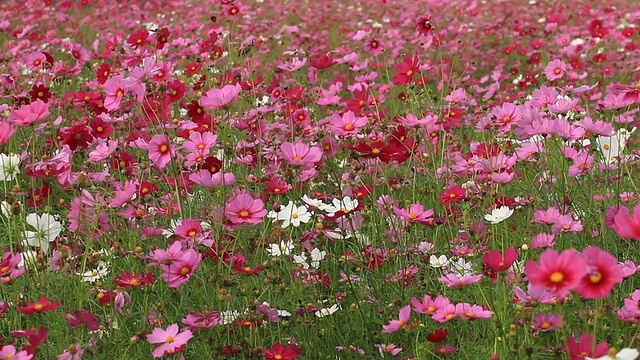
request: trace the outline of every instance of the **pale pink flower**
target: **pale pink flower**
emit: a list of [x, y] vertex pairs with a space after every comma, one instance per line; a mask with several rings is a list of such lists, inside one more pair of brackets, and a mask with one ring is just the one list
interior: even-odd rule
[[564, 314], [545, 313], [547, 314], [536, 313], [534, 316], [534, 322], [531, 326], [534, 330], [546, 332], [547, 331], [551, 331], [564, 324]]
[[473, 305], [466, 303], [459, 303], [455, 307], [456, 315], [458, 318], [473, 320], [471, 319], [489, 318], [493, 317], [491, 311], [483, 309], [480, 305]]
[[433, 220], [434, 210], [432, 209], [425, 210], [423, 205], [417, 203], [410, 205], [409, 210], [399, 208], [395, 206], [393, 208], [393, 212], [397, 215], [401, 217], [403, 221], [412, 222], [416, 222], [427, 225], [431, 224], [435, 221]]
[[108, 158], [116, 149], [118, 145], [118, 140], [111, 140], [105, 141], [99, 138], [98, 143], [95, 149], [89, 153], [88, 160], [95, 162], [104, 160]]
[[335, 134], [342, 136], [351, 134], [356, 135], [368, 122], [367, 117], [356, 117], [353, 111], [349, 110], [341, 116], [335, 112], [328, 120], [332, 123], [326, 128]]
[[166, 330], [159, 328], [155, 328], [151, 333], [146, 336], [147, 341], [151, 344], [162, 344], [155, 348], [152, 354], [154, 358], [159, 358], [168, 353], [172, 353], [176, 350], [183, 347], [193, 336], [192, 332], [189, 330], [185, 330], [179, 333], [179, 326], [176, 324], [170, 324]]
[[310, 168], [321, 159], [323, 154], [321, 148], [314, 146], [312, 147], [304, 143], [295, 143], [285, 142], [280, 145], [279, 151], [283, 159], [291, 165], [300, 166], [303, 168]]
[[28, 126], [37, 122], [45, 119], [50, 115], [48, 102], [46, 103], [39, 99], [38, 99], [29, 104], [23, 105], [19, 108], [11, 112], [11, 113], [8, 119], [12, 124], [19, 126]]
[[214, 88], [211, 89], [202, 96], [201, 101], [202, 107], [208, 110], [212, 110], [221, 108], [227, 106], [237, 98], [242, 88], [240, 84], [236, 83], [235, 85], [226, 85], [220, 89]]

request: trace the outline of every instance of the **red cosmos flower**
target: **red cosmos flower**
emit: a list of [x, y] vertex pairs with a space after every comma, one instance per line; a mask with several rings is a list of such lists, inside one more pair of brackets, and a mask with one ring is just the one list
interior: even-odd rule
[[492, 250], [488, 252], [482, 256], [482, 262], [488, 267], [493, 270], [497, 272], [501, 272], [507, 270], [514, 263], [518, 256], [516, 249], [512, 247], [505, 249], [504, 257], [498, 250]]
[[105, 121], [102, 118], [96, 117], [89, 121], [89, 126], [91, 130], [91, 135], [97, 138], [107, 139], [112, 134], [114, 129], [112, 124]]
[[437, 343], [441, 342], [445, 340], [448, 334], [448, 329], [440, 330], [442, 329], [438, 329], [433, 332], [428, 334], [427, 336], [427, 340], [433, 343]]
[[45, 103], [49, 102], [48, 101], [52, 96], [51, 92], [50, 92], [49, 88], [41, 84], [37, 84], [39, 85], [34, 85], [32, 89], [28, 94], [30, 95], [32, 101], [34, 101], [38, 99], [42, 100]]
[[83, 123], [79, 123], [70, 127], [59, 129], [59, 136], [62, 143], [67, 144], [72, 151], [77, 149], [78, 147], [83, 148], [87, 148], [94, 138], [89, 130]]
[[47, 311], [56, 309], [59, 305], [58, 301], [51, 302], [48, 297], [42, 297], [37, 303], [31, 302], [27, 302], [26, 306], [22, 307], [18, 306], [17, 310], [27, 315], [30, 315], [34, 313], [42, 313]]
[[121, 275], [117, 276], [114, 280], [114, 284], [120, 287], [125, 288], [133, 288], [152, 283], [155, 277], [152, 273], [147, 273], [143, 276], [138, 272], [133, 275], [125, 270]]
[[37, 353], [37, 348], [45, 342], [48, 335], [48, 329], [41, 327], [36, 330], [34, 329], [23, 330], [19, 330], [11, 331], [10, 333], [12, 336], [17, 338], [22, 337], [26, 337], [29, 345], [23, 346], [22, 350], [26, 351], [29, 354], [35, 356]]
[[103, 306], [109, 303], [114, 301], [117, 294], [118, 293], [114, 291], [104, 290], [102, 289], [97, 292], [95, 296], [98, 300], [100, 305]]
[[170, 102], [175, 102], [181, 99], [184, 95], [186, 88], [185, 84], [183, 84], [179, 79], [174, 79], [168, 83], [167, 95], [166, 95], [165, 99]]
[[138, 29], [129, 36], [127, 40], [127, 43], [134, 48], [138, 49], [137, 48], [145, 46], [147, 42], [149, 36], [149, 32], [145, 29]]
[[110, 65], [106, 63], [102, 63], [97, 69], [96, 72], [96, 76], [97, 80], [100, 84], [104, 84], [108, 79], [111, 73], [111, 69]]
[[458, 185], [445, 189], [444, 192], [438, 193], [439, 198], [438, 199], [444, 207], [454, 202], [458, 202], [462, 200], [466, 197], [466, 189]]
[[392, 77], [392, 81], [394, 85], [399, 86], [408, 84], [412, 81], [413, 77], [419, 70], [420, 63], [417, 57], [405, 56], [404, 62], [395, 66], [394, 69], [397, 73]]
[[158, 49], [162, 49], [166, 44], [170, 35], [170, 31], [165, 27], [162, 28], [156, 31], [156, 48]]
[[68, 313], [65, 314], [64, 317], [70, 327], [76, 328], [84, 324], [85, 324], [88, 330], [93, 331], [99, 330], [100, 317], [92, 313], [88, 309], [84, 309], [80, 311], [76, 310], [74, 314]]
[[248, 266], [240, 265], [236, 265], [231, 268], [236, 271], [235, 272], [234, 274], [238, 275], [239, 274], [256, 275], [257, 274], [265, 268], [263, 266], [259, 266], [254, 268]]
[[420, 16], [417, 20], [415, 28], [417, 32], [423, 35], [432, 35], [434, 30], [434, 28], [431, 22], [431, 15], [426, 15], [424, 16]]
[[353, 146], [352, 149], [356, 150], [361, 158], [376, 158], [380, 159], [384, 163], [391, 161], [393, 155], [397, 153], [399, 148], [394, 144], [387, 144], [382, 141], [377, 141], [370, 144], [366, 144], [363, 140], [357, 145]]
[[310, 60], [310, 66], [314, 67], [319, 70], [328, 68], [332, 66], [336, 63], [332, 57], [326, 54], [322, 54], [318, 59], [314, 59]]
[[50, 196], [50, 188], [49, 184], [45, 182], [41, 188], [30, 188], [28, 191], [27, 206], [32, 207], [39, 207], [44, 205], [44, 201]]
[[300, 355], [300, 348], [295, 344], [291, 344], [290, 346], [286, 347], [278, 343], [274, 343], [272, 348], [265, 351], [264, 355], [266, 360], [290, 360], [294, 359]]

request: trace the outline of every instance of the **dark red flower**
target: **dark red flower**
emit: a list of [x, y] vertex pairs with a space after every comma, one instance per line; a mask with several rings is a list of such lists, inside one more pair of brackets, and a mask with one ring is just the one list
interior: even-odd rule
[[319, 58], [310, 60], [310, 66], [314, 67], [319, 70], [328, 68], [332, 66], [336, 63], [332, 57], [326, 54], [322, 54]]
[[143, 276], [138, 272], [133, 275], [125, 270], [121, 275], [117, 276], [114, 280], [114, 284], [120, 287], [125, 288], [133, 288], [152, 283], [155, 277], [152, 273], [147, 273]]
[[458, 185], [445, 189], [444, 192], [438, 193], [439, 198], [438, 199], [444, 207], [454, 202], [458, 202], [464, 199], [466, 195], [466, 189]]
[[438, 329], [433, 332], [428, 334], [427, 336], [427, 340], [433, 343], [437, 343], [441, 342], [445, 340], [448, 334], [448, 329], [440, 330], [442, 329]]
[[34, 85], [32, 89], [29, 93], [30, 97], [31, 97], [32, 101], [39, 99], [46, 103], [48, 102], [48, 101], [52, 96], [51, 92], [50, 92], [49, 88], [41, 84], [37, 84], [39, 85]]
[[133, 47], [137, 49], [137, 48], [145, 46], [147, 42], [149, 36], [149, 32], [145, 29], [138, 29], [129, 36], [127, 40], [127, 43]]
[[264, 355], [266, 360], [290, 360], [294, 359], [299, 356], [300, 349], [296, 346], [291, 345], [286, 347], [278, 343], [274, 343], [272, 348], [265, 351]]
[[111, 73], [111, 68], [109, 64], [103, 63], [97, 68], [96, 73], [96, 77], [98, 81], [100, 84], [104, 84], [109, 78]]
[[101, 320], [99, 316], [95, 315], [88, 310], [84, 309], [79, 311], [77, 309], [74, 314], [68, 313], [65, 314], [64, 317], [70, 327], [76, 328], [84, 324], [85, 324], [88, 330], [92, 331], [96, 331], [100, 329], [99, 324]]

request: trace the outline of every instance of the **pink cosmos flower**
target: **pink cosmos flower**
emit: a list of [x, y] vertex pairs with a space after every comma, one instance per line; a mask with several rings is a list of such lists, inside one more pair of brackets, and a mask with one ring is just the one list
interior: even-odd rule
[[221, 321], [220, 313], [216, 311], [204, 311], [200, 313], [193, 312], [189, 314], [184, 318], [182, 319], [182, 323], [186, 325], [191, 328], [211, 328], [217, 326]]
[[462, 287], [479, 281], [484, 275], [469, 275], [459, 276], [454, 273], [448, 273], [443, 276], [437, 279], [441, 282], [445, 284], [449, 287]]
[[12, 345], [4, 345], [0, 351], [0, 359], [23, 360], [28, 360], [32, 359], [34, 355], [26, 353], [28, 351], [22, 351], [18, 352], [16, 348]]
[[103, 90], [105, 91], [104, 108], [109, 111], [117, 110], [121, 107], [123, 98], [126, 92], [128, 87], [130, 86], [130, 82], [124, 79], [123, 75], [118, 75], [110, 78], [103, 84]]
[[624, 239], [632, 239], [640, 240], [640, 202], [634, 207], [632, 215], [628, 208], [621, 206], [612, 218], [611, 225], [607, 224], [609, 228], [615, 231], [617, 235]]
[[124, 185], [117, 183], [115, 184], [118, 188], [113, 198], [110, 202], [110, 206], [115, 208], [120, 207], [130, 201], [136, 198], [137, 194], [136, 194], [138, 186], [137, 180], [127, 180]]
[[442, 308], [450, 304], [449, 299], [439, 294], [434, 301], [429, 295], [424, 295], [421, 303], [417, 298], [413, 297], [411, 300], [412, 305], [415, 312], [422, 314], [432, 315], [433, 314]]
[[212, 110], [221, 108], [227, 106], [237, 98], [242, 88], [240, 84], [236, 83], [235, 85], [226, 85], [220, 89], [214, 88], [211, 89], [202, 96], [201, 101], [202, 107], [208, 110]]
[[629, 298], [625, 298], [624, 300], [624, 304], [623, 308], [627, 311], [629, 315], [633, 317], [640, 318], [640, 306], [637, 304], [640, 304], [640, 290], [635, 290], [631, 295]]
[[300, 166], [304, 169], [312, 168], [315, 163], [319, 162], [323, 154], [321, 148], [314, 146], [312, 147], [304, 143], [295, 143], [285, 142], [281, 144], [279, 151], [283, 159], [293, 166]]
[[190, 152], [195, 152], [199, 151], [208, 155], [210, 148], [216, 145], [217, 135], [215, 135], [209, 131], [201, 133], [196, 131], [189, 136], [189, 140], [183, 142], [182, 146], [186, 150]]
[[26, 65], [28, 69], [33, 71], [34, 70], [41, 68], [46, 62], [46, 56], [41, 52], [36, 52], [29, 55], [26, 60]]
[[457, 303], [455, 307], [456, 316], [463, 319], [468, 319], [470, 320], [484, 318], [492, 318], [492, 312], [488, 310], [483, 309], [480, 305], [473, 305], [466, 303]]
[[377, 344], [374, 346], [378, 348], [384, 353], [389, 353], [392, 355], [396, 355], [402, 351], [403, 349], [398, 347], [397, 348], [395, 344], [392, 343], [388, 343], [390, 344]]
[[531, 326], [534, 330], [546, 332], [547, 331], [551, 331], [564, 324], [564, 315], [560, 314], [546, 313], [547, 314], [536, 313], [534, 316], [534, 322]]
[[383, 328], [382, 333], [392, 333], [397, 331], [404, 327], [409, 322], [411, 310], [411, 306], [408, 305], [400, 309], [399, 314], [398, 320], [391, 320], [388, 325], [384, 325]]
[[250, 195], [245, 193], [243, 194], [239, 194], [229, 199], [224, 209], [225, 216], [234, 224], [241, 224], [245, 223], [253, 225], [263, 222], [263, 217], [267, 214], [267, 210], [265, 210], [263, 201], [259, 199], [255, 199]]
[[401, 209], [395, 206], [393, 208], [393, 212], [397, 215], [401, 217], [403, 221], [412, 222], [417, 222], [426, 225], [432, 224], [434, 220], [433, 216], [435, 211], [432, 209], [425, 210], [423, 205], [417, 203], [410, 205], [409, 210]]
[[541, 233], [532, 237], [531, 241], [530, 242], [530, 248], [533, 249], [552, 247], [555, 245], [555, 234], [551, 234]]
[[532, 260], [528, 260], [525, 266], [524, 273], [526, 274], [531, 285], [535, 287], [550, 290], [556, 294], [575, 289], [579, 285], [582, 278], [587, 272], [587, 265], [583, 257], [571, 250], [565, 250], [560, 254], [552, 249], [548, 249], [541, 254], [539, 264]]
[[29, 104], [23, 105], [19, 108], [11, 112], [11, 113], [8, 119], [11, 123], [17, 126], [28, 126], [37, 122], [43, 120], [50, 115], [48, 102], [46, 103], [39, 99], [38, 99]]
[[89, 153], [89, 160], [95, 162], [104, 160], [108, 158], [116, 149], [118, 145], [118, 140], [111, 140], [105, 141], [99, 138], [98, 143], [95, 149]]
[[22, 256], [20, 253], [16, 253], [6, 252], [0, 262], [0, 283], [8, 283], [14, 280], [25, 272], [24, 266], [19, 266], [22, 261]]
[[4, 122], [0, 123], [0, 145], [5, 144], [11, 137], [14, 133], [15, 129], [13, 125], [11, 123], [7, 122]]
[[358, 133], [368, 122], [367, 117], [356, 117], [353, 111], [349, 110], [341, 116], [335, 113], [328, 119], [332, 123], [326, 128], [337, 135], [342, 136], [351, 134], [354, 135]]
[[609, 253], [595, 246], [590, 246], [583, 250], [582, 257], [586, 260], [587, 266], [587, 274], [584, 275], [580, 284], [575, 290], [578, 294], [584, 298], [591, 299], [595, 298], [600, 299], [606, 298], [609, 294], [614, 286], [622, 281], [622, 270], [618, 265], [617, 259]]
[[146, 336], [147, 341], [151, 344], [162, 344], [155, 348], [152, 354], [154, 358], [159, 358], [165, 355], [174, 354], [182, 350], [187, 343], [193, 336], [192, 332], [189, 330], [185, 330], [179, 333], [179, 326], [176, 324], [170, 324], [166, 330], [159, 328], [155, 328], [151, 333]]
[[491, 115], [495, 117], [495, 124], [499, 126], [499, 130], [503, 132], [509, 130], [515, 123], [519, 122], [522, 118], [522, 106], [509, 103], [505, 103], [500, 106], [493, 109]]
[[364, 44], [365, 51], [366, 51], [372, 55], [376, 56], [381, 54], [384, 50], [384, 46], [380, 40], [374, 37], [369, 37], [365, 42], [365, 46]]
[[562, 215], [557, 218], [555, 223], [552, 226], [552, 233], [555, 234], [566, 232], [579, 232], [583, 230], [583, 226], [580, 220], [574, 220], [571, 215]]
[[442, 323], [450, 321], [456, 318], [457, 317], [456, 310], [456, 306], [453, 304], [447, 304], [434, 313], [431, 318], [435, 321]]
[[193, 249], [189, 249], [178, 253], [171, 259], [173, 260], [171, 264], [160, 265], [163, 272], [161, 276], [170, 288], [177, 288], [182, 284], [189, 280], [190, 277], [198, 267], [202, 257], [202, 255]]
[[566, 64], [562, 60], [558, 59], [554, 59], [548, 63], [545, 67], [544, 71], [546, 76], [549, 81], [554, 81], [560, 79], [564, 75], [566, 68]]
[[189, 180], [201, 186], [208, 188], [218, 188], [223, 186], [232, 185], [234, 184], [236, 180], [234, 174], [229, 172], [229, 173], [218, 172], [212, 175], [208, 170], [200, 170], [189, 175]]
[[174, 146], [170, 143], [169, 139], [166, 135], [162, 134], [157, 134], [152, 137], [146, 148], [149, 152], [149, 158], [158, 168], [163, 169], [175, 155], [175, 150]]

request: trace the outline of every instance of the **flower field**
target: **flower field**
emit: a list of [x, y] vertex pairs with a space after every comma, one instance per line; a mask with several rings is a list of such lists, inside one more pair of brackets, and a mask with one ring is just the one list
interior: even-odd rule
[[449, 359], [637, 359], [640, 336], [640, 118], [640, 9], [634, 1], [400, 0], [313, 1], [309, 0], [4, 0], [0, 6], [0, 359]]

